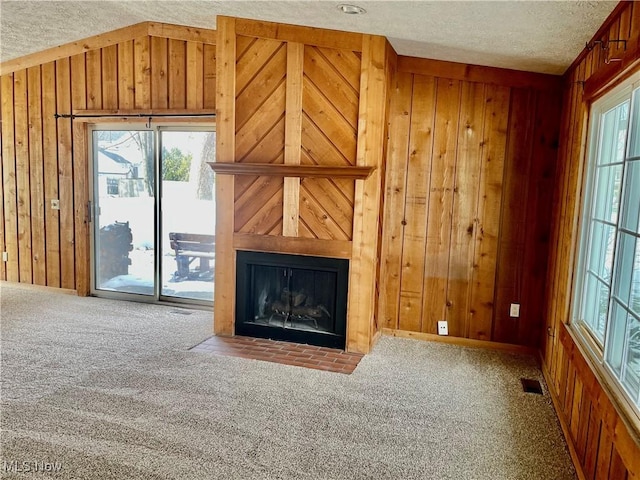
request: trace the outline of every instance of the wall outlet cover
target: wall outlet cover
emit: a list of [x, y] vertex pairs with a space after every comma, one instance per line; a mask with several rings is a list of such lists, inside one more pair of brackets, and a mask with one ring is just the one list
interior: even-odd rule
[[520, 304], [518, 304], [512, 303], [510, 306], [510, 316], [514, 318], [515, 318], [519, 317], [520, 313]]
[[446, 321], [438, 321], [438, 335], [448, 335], [448, 322]]

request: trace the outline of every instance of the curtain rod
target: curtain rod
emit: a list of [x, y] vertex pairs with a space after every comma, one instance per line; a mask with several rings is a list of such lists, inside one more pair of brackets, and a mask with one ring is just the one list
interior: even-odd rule
[[126, 113], [116, 114], [60, 114], [56, 113], [53, 118], [68, 118], [72, 119], [79, 118], [103, 118], [107, 117], [114, 118], [126, 118], [130, 117], [149, 118], [149, 119], [159, 117], [215, 117], [216, 113], [192, 113], [188, 114], [172, 113], [162, 113], [152, 114], [136, 113], [124, 114]]

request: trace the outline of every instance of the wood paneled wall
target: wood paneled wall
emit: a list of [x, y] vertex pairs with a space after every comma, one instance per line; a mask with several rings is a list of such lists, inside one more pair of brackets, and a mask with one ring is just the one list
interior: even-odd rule
[[[548, 244], [551, 195], [556, 164], [560, 109], [560, 83], [558, 78], [489, 69], [484, 67], [460, 69], [457, 64], [402, 58], [392, 99], [381, 263], [381, 293], [379, 315], [384, 328], [436, 334], [438, 320], [448, 320], [449, 335], [537, 347], [540, 339], [543, 291]], [[509, 317], [510, 303], [521, 304], [520, 318]]]
[[[169, 109], [178, 110], [215, 109], [215, 32], [156, 24], [143, 24], [118, 31], [116, 35], [100, 36], [83, 43], [96, 48], [88, 49], [74, 44], [2, 65], [3, 74], [0, 78], [0, 110], [2, 126], [2, 201], [0, 217], [3, 226], [0, 242], [7, 254], [8, 262], [0, 262], [0, 279], [11, 281], [86, 291], [88, 287], [88, 230], [86, 204], [88, 200], [88, 166], [82, 138], [83, 127], [74, 129], [71, 119], [54, 118], [54, 114], [68, 114], [78, 110], [125, 110], [130, 112]], [[51, 209], [51, 199], [60, 199], [60, 210]], [[59, 52], [79, 52], [60, 58]], [[100, 42], [108, 44], [99, 49]]]
[[586, 145], [589, 100], [583, 93], [599, 91], [604, 85], [614, 86], [623, 65], [640, 65], [640, 2], [621, 2], [592, 40], [627, 39], [626, 51], [621, 44], [610, 44], [607, 51], [597, 47], [580, 55], [565, 75], [559, 163], [553, 200], [554, 206], [552, 224], [551, 242], [554, 247], [551, 251], [544, 308], [545, 324], [542, 348], [543, 368], [576, 465], [581, 478], [621, 480], [640, 478], [640, 448], [637, 437], [625, 424], [609, 396], [565, 325], [569, 320], [579, 221]]
[[235, 317], [234, 301], [235, 293], [235, 251], [245, 249], [307, 255], [323, 255], [351, 259], [347, 321], [347, 350], [367, 353], [376, 330], [375, 311], [379, 239], [375, 233], [379, 230], [389, 81], [396, 54], [382, 37], [238, 19], [218, 17], [218, 130], [217, 162], [297, 166], [374, 167], [373, 174], [363, 181], [332, 176], [320, 177], [283, 176], [219, 175], [217, 183], [217, 251], [215, 315], [216, 334], [232, 334]]

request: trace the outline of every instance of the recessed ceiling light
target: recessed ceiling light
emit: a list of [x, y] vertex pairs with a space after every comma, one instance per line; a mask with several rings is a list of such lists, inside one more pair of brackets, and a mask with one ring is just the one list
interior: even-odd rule
[[336, 7], [343, 13], [353, 15], [363, 14], [367, 11], [363, 8], [355, 5], [345, 4], [340, 4]]

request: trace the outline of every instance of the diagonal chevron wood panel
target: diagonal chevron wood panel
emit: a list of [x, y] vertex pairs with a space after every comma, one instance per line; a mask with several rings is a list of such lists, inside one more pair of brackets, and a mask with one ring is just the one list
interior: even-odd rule
[[[361, 53], [305, 45], [298, 69], [288, 73], [301, 76], [301, 83], [288, 83], [287, 74], [289, 49], [295, 48], [293, 44], [276, 40], [237, 35], [236, 52], [236, 85], [235, 162], [284, 164], [287, 126], [287, 99], [299, 94], [302, 101], [301, 121], [297, 128], [300, 134], [300, 164], [349, 166], [356, 164], [360, 85]], [[298, 236], [309, 238], [332, 240], [352, 240], [355, 185], [354, 180], [336, 179], [302, 179], [296, 201], [299, 205]], [[236, 175], [234, 192], [235, 206], [235, 233], [283, 235], [284, 179]]]
[[[302, 147], [301, 164], [356, 165], [356, 158], [361, 59], [358, 52], [345, 51], [306, 45], [304, 51], [301, 149]], [[311, 238], [351, 240], [353, 227], [354, 182], [341, 179], [304, 179], [301, 184], [300, 195], [300, 236]]]
[[[238, 36], [236, 70], [236, 141], [235, 162], [265, 163], [283, 163], [285, 126], [287, 53], [287, 43], [268, 39], [260, 39]], [[282, 229], [283, 178], [272, 177], [237, 176], [235, 180], [235, 231], [242, 233], [281, 235]]]

